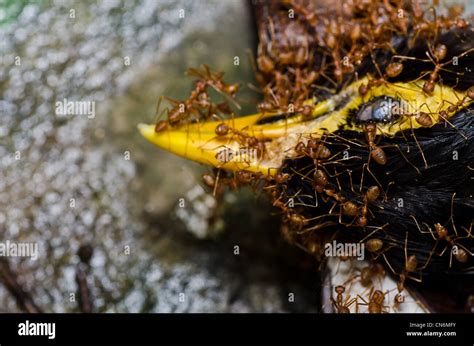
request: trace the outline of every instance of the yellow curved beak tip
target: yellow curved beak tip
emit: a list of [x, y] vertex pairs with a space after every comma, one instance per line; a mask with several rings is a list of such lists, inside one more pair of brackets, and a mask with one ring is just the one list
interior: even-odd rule
[[164, 131], [158, 134], [155, 130], [155, 125], [152, 125], [140, 123], [137, 127], [143, 137], [150, 142], [159, 147], [163, 149], [169, 151], [173, 151], [171, 150], [172, 144], [172, 137], [169, 131]]
[[141, 123], [137, 125], [138, 129], [143, 137], [147, 139], [148, 141], [152, 141], [153, 136], [155, 131], [154, 130], [153, 125], [149, 125]]
[[164, 149], [169, 150], [169, 141], [166, 144], [163, 137], [163, 134], [157, 133], [155, 131], [155, 127], [156, 126], [147, 124], [141, 123], [137, 125], [137, 127], [142, 136], [147, 140], [157, 146]]
[[197, 129], [193, 127], [188, 128], [168, 129], [156, 133], [154, 125], [142, 124], [138, 124], [138, 128], [142, 136], [150, 142], [162, 149], [188, 159], [202, 163], [215, 166], [219, 164], [214, 156], [221, 143], [213, 140], [216, 134], [206, 132], [202, 133]]

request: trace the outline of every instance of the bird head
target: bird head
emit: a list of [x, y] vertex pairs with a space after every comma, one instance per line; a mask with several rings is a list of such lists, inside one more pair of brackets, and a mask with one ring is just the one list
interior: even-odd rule
[[[306, 100], [303, 104], [303, 109], [309, 107], [310, 114], [296, 111], [290, 112], [282, 110], [233, 118], [222, 121], [212, 121], [192, 123], [157, 131], [155, 124], [139, 124], [138, 128], [143, 136], [150, 142], [163, 149], [187, 159], [217, 168], [233, 171], [243, 170], [268, 175], [272, 175], [280, 171], [284, 161], [301, 155], [297, 150], [298, 143], [313, 138], [319, 138], [344, 131], [353, 132], [355, 136], [364, 137], [365, 125], [375, 123], [379, 136], [392, 137], [407, 130], [414, 131], [422, 127], [430, 127], [442, 120], [440, 114], [446, 114], [445, 121], [473, 102], [467, 95], [467, 91], [457, 91], [448, 86], [437, 85], [429, 95], [421, 92], [423, 81], [409, 82], [387, 83], [371, 88], [363, 97], [358, 90], [369, 82], [368, 76], [349, 85], [337, 94], [324, 100], [314, 98]], [[463, 99], [467, 100], [454, 110], [450, 110], [449, 106], [457, 103]], [[330, 153], [337, 158], [341, 153]]]

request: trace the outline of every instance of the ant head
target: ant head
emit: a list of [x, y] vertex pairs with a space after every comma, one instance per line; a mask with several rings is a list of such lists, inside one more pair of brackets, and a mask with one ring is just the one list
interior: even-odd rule
[[372, 297], [373, 301], [377, 303], [377, 304], [381, 304], [383, 301], [385, 297], [384, 293], [383, 292], [379, 290], [375, 290], [373, 293]]
[[434, 226], [439, 238], [443, 239], [444, 237], [445, 239], [448, 234], [447, 229], [440, 224], [441, 223], [436, 223]]

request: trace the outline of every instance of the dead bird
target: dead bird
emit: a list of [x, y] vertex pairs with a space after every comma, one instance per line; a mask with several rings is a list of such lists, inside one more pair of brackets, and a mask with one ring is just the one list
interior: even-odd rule
[[[223, 75], [206, 68], [189, 70], [198, 79], [188, 99], [173, 102], [167, 118], [156, 125], [139, 125], [142, 135], [154, 144], [178, 155], [216, 168], [216, 175], [206, 179], [215, 192], [225, 185], [235, 189], [240, 185], [249, 184], [268, 193], [271, 203], [281, 210], [286, 227], [285, 237], [324, 262], [323, 244], [333, 240], [365, 244], [373, 261], [381, 262], [399, 282], [400, 292], [410, 283], [429, 290], [450, 279], [459, 311], [468, 295], [474, 291], [473, 185], [474, 85], [472, 70], [474, 66], [474, 31], [468, 21], [462, 18], [459, 8], [451, 8], [447, 16], [438, 15], [434, 7], [423, 8], [418, 1], [355, 1], [335, 4], [299, 1], [254, 1], [258, 32], [257, 78], [264, 97], [256, 114], [237, 118], [231, 108], [238, 86], [223, 82]], [[228, 101], [217, 105], [210, 101], [208, 89], [218, 90]]]

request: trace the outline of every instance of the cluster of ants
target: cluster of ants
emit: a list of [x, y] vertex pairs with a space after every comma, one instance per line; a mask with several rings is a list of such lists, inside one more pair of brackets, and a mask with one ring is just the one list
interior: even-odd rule
[[[388, 313], [391, 309], [395, 312], [400, 311], [401, 304], [405, 302], [405, 283], [408, 278], [421, 283], [421, 276], [414, 276], [428, 266], [431, 258], [435, 254], [442, 257], [446, 251], [450, 251], [450, 267], [453, 256], [459, 263], [466, 263], [473, 254], [458, 241], [472, 236], [471, 229], [468, 229], [465, 236], [460, 236], [454, 227], [455, 234], [449, 234], [447, 227], [443, 226], [439, 223], [434, 223], [434, 232], [428, 225], [424, 225], [430, 230], [424, 232], [431, 234], [436, 240], [435, 244], [425, 264], [420, 267], [416, 255], [408, 255], [407, 251], [408, 233], [406, 234], [405, 247], [405, 262], [403, 270], [399, 273], [394, 270], [385, 256], [383, 249], [385, 244], [381, 239], [375, 238], [371, 238], [364, 243], [367, 250], [374, 255], [371, 260], [375, 260], [378, 256], [383, 256], [388, 267], [394, 275], [400, 277], [395, 288], [384, 292], [380, 289], [375, 289], [376, 279], [380, 285], [387, 274], [382, 264], [374, 261], [362, 268], [356, 268], [357, 274], [351, 277], [344, 283], [336, 286], [334, 290], [337, 298], [331, 297], [331, 302], [336, 313], [351, 313], [351, 308], [355, 303], [355, 311], [359, 313], [359, 306], [366, 306], [369, 313]], [[356, 280], [365, 289], [363, 292], [367, 293], [367, 300], [359, 294], [353, 297], [348, 294], [343, 298], [348, 283], [352, 284]], [[397, 292], [393, 295], [392, 305], [386, 300], [386, 296], [394, 290]], [[338, 259], [344, 263], [349, 259], [347, 256], [342, 256]], [[436, 253], [441, 243], [443, 249]], [[418, 230], [423, 233], [421, 229]]]
[[[330, 299], [335, 312], [340, 313], [351, 313], [351, 308], [355, 303], [355, 311], [359, 312], [359, 306], [366, 306], [369, 313], [387, 313], [391, 311], [395, 312], [400, 311], [401, 304], [405, 302], [406, 294], [404, 293], [405, 287], [405, 280], [410, 279], [421, 283], [421, 276], [415, 276], [427, 267], [432, 255], [443, 256], [448, 250], [450, 253], [450, 267], [453, 256], [459, 263], [466, 263], [473, 254], [458, 241], [471, 237], [472, 225], [470, 229], [466, 230], [466, 235], [460, 236], [453, 224], [454, 234], [450, 234], [447, 227], [435, 222], [433, 229], [426, 224], [424, 226], [429, 230], [425, 231], [421, 230], [415, 217], [412, 217], [421, 233], [430, 233], [435, 240], [435, 244], [425, 264], [419, 267], [416, 254], [408, 255], [407, 247], [408, 241], [408, 233], [406, 234], [405, 243], [405, 262], [403, 270], [399, 273], [394, 270], [385, 256], [383, 249], [385, 245], [382, 240], [374, 237], [365, 242], [365, 248], [373, 255], [372, 259], [374, 260], [381, 256], [383, 256], [388, 267], [394, 275], [398, 276], [399, 280], [394, 288], [384, 292], [380, 289], [376, 289], [376, 284], [382, 285], [386, 272], [382, 264], [374, 261], [363, 267], [354, 269], [357, 274], [351, 277], [344, 283], [336, 286], [334, 290], [337, 298], [331, 297]], [[346, 291], [348, 284], [352, 284], [356, 280], [364, 288], [363, 292], [367, 294], [366, 299], [358, 293], [352, 298], [348, 293], [344, 299], [343, 295]], [[392, 296], [393, 302], [391, 303], [385, 299], [394, 290], [397, 292]], [[347, 261], [350, 257], [342, 256], [339, 259], [342, 263]], [[420, 306], [425, 309], [418, 301], [414, 301]], [[436, 252], [440, 247], [441, 244], [442, 250]]]
[[[357, 279], [362, 287], [366, 288], [365, 292], [370, 289], [367, 296], [368, 301], [358, 294], [354, 298], [347, 294], [345, 300], [342, 295], [346, 290], [347, 281], [341, 285], [335, 286], [336, 299], [330, 298], [336, 313], [351, 313], [350, 307], [355, 304], [355, 311], [359, 313], [359, 305], [366, 306], [369, 313], [389, 313], [391, 308], [393, 312], [400, 311], [401, 304], [405, 301], [406, 294], [404, 293], [406, 280], [410, 279], [421, 283], [421, 272], [428, 266], [433, 255], [442, 257], [448, 250], [450, 253], [450, 267], [451, 267], [453, 256], [459, 263], [466, 263], [473, 254], [458, 241], [467, 238], [472, 237], [471, 229], [467, 230], [465, 236], [458, 235], [458, 231], [454, 228], [456, 234], [449, 234], [447, 227], [443, 226], [439, 223], [434, 223], [434, 232], [428, 225], [424, 225], [430, 230], [424, 232], [430, 234], [437, 240], [428, 258], [424, 264], [420, 266], [416, 254], [408, 255], [407, 251], [408, 233], [406, 234], [405, 245], [405, 254], [404, 267], [401, 272], [396, 272], [392, 267], [384, 252], [384, 243], [381, 239], [375, 238], [371, 238], [364, 243], [367, 250], [373, 255], [372, 259], [375, 260], [382, 255], [391, 273], [399, 278], [395, 288], [384, 292], [379, 289], [375, 289], [374, 280], [378, 279], [380, 284], [386, 274], [385, 270], [382, 264], [374, 261], [361, 269], [356, 269], [359, 273], [348, 280], [350, 283]], [[397, 292], [393, 296], [392, 304], [386, 300], [386, 296], [394, 290]], [[347, 261], [349, 257], [341, 256], [340, 261]], [[437, 252], [441, 244], [442, 250]], [[423, 233], [423, 232], [419, 227], [419, 231]]]
[[[422, 9], [419, 1], [408, 2], [403, 0], [344, 1], [341, 9], [331, 12], [326, 8], [319, 9], [313, 8], [318, 2], [303, 3], [293, 0], [274, 2], [270, 11], [277, 13], [261, 23], [259, 28], [258, 67], [257, 79], [263, 92], [264, 100], [259, 106], [261, 111], [279, 110], [284, 112], [290, 110], [310, 115], [311, 109], [303, 107], [303, 102], [311, 96], [315, 89], [321, 89], [333, 93], [358, 78], [357, 68], [370, 59], [376, 67], [378, 76], [371, 77], [367, 83], [360, 85], [359, 91], [361, 95], [366, 95], [371, 88], [386, 83], [391, 78], [399, 76], [403, 70], [403, 60], [412, 58], [394, 55], [393, 39], [398, 36], [409, 36], [408, 45], [412, 46], [419, 41], [434, 42], [441, 32], [452, 28], [465, 29], [469, 25], [467, 21], [459, 17], [463, 9], [458, 6], [451, 6], [447, 17], [436, 15], [434, 8], [430, 8], [431, 18]], [[440, 70], [452, 61], [441, 63], [446, 55], [446, 46], [439, 45], [431, 51], [428, 58], [434, 65], [433, 71], [427, 73], [429, 77], [422, 89], [428, 93], [433, 92]], [[374, 61], [375, 55], [385, 51], [394, 56], [383, 72]]]
[[[359, 85], [358, 93], [363, 97], [373, 88], [386, 84], [403, 73], [405, 61], [416, 60], [434, 65], [432, 70], [421, 74], [417, 80], [424, 79], [420, 92], [430, 95], [441, 81], [440, 74], [453, 60], [446, 61], [447, 47], [437, 42], [440, 32], [453, 28], [464, 29], [469, 26], [467, 21], [458, 17], [462, 11], [457, 5], [450, 8], [447, 16], [436, 15], [434, 8], [423, 11], [419, 1], [391, 0], [360, 0], [345, 1], [338, 13], [330, 13], [293, 0], [267, 3], [273, 13], [259, 22], [259, 44], [255, 72], [264, 100], [257, 105], [260, 113], [300, 114], [305, 118], [311, 117], [314, 106], [304, 101], [337, 93], [351, 83], [358, 80], [358, 68], [368, 61], [373, 63], [377, 74], [368, 76], [368, 82]], [[338, 187], [337, 174], [329, 174], [328, 166], [337, 164], [336, 158], [340, 153], [331, 152], [326, 143], [331, 136], [314, 138], [311, 134], [300, 139], [294, 148], [289, 148], [293, 159], [306, 157], [315, 165], [301, 179], [307, 181], [326, 202], [333, 203], [327, 214], [308, 219], [293, 206], [293, 198], [285, 194], [286, 186], [294, 174], [280, 170], [273, 174], [257, 173], [245, 170], [230, 172], [217, 168], [203, 175], [203, 182], [213, 190], [215, 196], [222, 195], [226, 186], [235, 191], [241, 186], [249, 186], [256, 191], [265, 191], [273, 205], [281, 211], [284, 220], [282, 231], [285, 238], [320, 259], [323, 255], [322, 247], [334, 234], [314, 231], [344, 223], [343, 219], [348, 216], [356, 227], [370, 227], [370, 205], [387, 201], [379, 186], [374, 185], [358, 192], [363, 203], [357, 203], [343, 194]], [[168, 99], [172, 106], [167, 112], [167, 119], [157, 122], [155, 131], [160, 132], [170, 127], [207, 120], [222, 120], [235, 115], [231, 105], [236, 105], [235, 96], [239, 88], [238, 84], [225, 84], [223, 74], [211, 71], [206, 65], [199, 69], [189, 69], [188, 74], [197, 78], [194, 88], [187, 99], [179, 101]], [[391, 246], [385, 240], [368, 236], [362, 240], [375, 261], [380, 255], [398, 278], [398, 293], [394, 299], [395, 308], [403, 301], [402, 292], [407, 279], [420, 280], [416, 275], [428, 266], [432, 256], [442, 256], [450, 249], [450, 267], [453, 255], [457, 262], [466, 263], [474, 254], [460, 244], [460, 239], [472, 237], [470, 228], [460, 235], [453, 224], [454, 235], [438, 222], [423, 229], [416, 223], [420, 232], [431, 234], [436, 244], [425, 264], [420, 267], [416, 255], [408, 255], [405, 242], [405, 263], [403, 271], [396, 273], [383, 253]], [[344, 286], [336, 286], [336, 298], [332, 302], [337, 312], [348, 312], [351, 305], [366, 305], [369, 312], [387, 312], [384, 292], [372, 289], [368, 297], [343, 298]], [[222, 122], [214, 128], [217, 137], [234, 136], [243, 147], [255, 149], [262, 158], [266, 153], [265, 143], [243, 129], [233, 128], [229, 123]], [[453, 103], [436, 118], [425, 112], [418, 112], [413, 116], [421, 127], [432, 127], [434, 119], [449, 124], [448, 116], [474, 100], [474, 85], [466, 91], [466, 96]], [[386, 165], [387, 157], [383, 148], [377, 145], [377, 124], [369, 122], [363, 125], [369, 156], [377, 165]], [[406, 37], [409, 47], [420, 41], [428, 42], [427, 59], [398, 55], [391, 42], [398, 36]], [[372, 277], [383, 273], [378, 265], [373, 264], [361, 271], [358, 278], [363, 286], [369, 287]], [[212, 102], [208, 92], [210, 87], [224, 97], [224, 102], [217, 104]], [[391, 57], [384, 68], [380, 68], [374, 57], [384, 53]], [[328, 216], [338, 216], [337, 220], [327, 221]]]
[[[219, 116], [225, 116], [231, 114], [232, 112], [229, 102], [237, 104], [234, 99], [239, 88], [239, 84], [226, 84], [223, 80], [224, 73], [211, 71], [207, 65], [203, 65], [201, 69], [189, 68], [186, 75], [199, 78], [194, 82], [194, 87], [189, 96], [184, 100], [176, 100], [165, 97], [172, 106], [164, 110], [167, 114], [167, 119], [158, 121], [155, 127], [155, 132], [161, 132], [168, 128], [168, 126], [174, 127], [203, 120], [220, 119]], [[211, 101], [209, 93], [210, 88], [223, 95], [226, 101], [217, 104]], [[156, 109], [158, 115], [161, 102], [161, 98]]]
[[[351, 308], [355, 305], [355, 312], [360, 312], [360, 307], [366, 307], [368, 313], [389, 313], [391, 308], [394, 311], [400, 311], [401, 304], [405, 302], [405, 296], [400, 292], [396, 293], [393, 298], [393, 305], [385, 305], [390, 304], [385, 297], [391, 292], [388, 290], [384, 292], [380, 289], [375, 288], [377, 284], [382, 282], [386, 275], [385, 271], [382, 265], [378, 263], [372, 263], [364, 267], [356, 269], [357, 274], [350, 278], [344, 283], [334, 287], [335, 297], [331, 296], [330, 301], [335, 312], [345, 314], [351, 312]], [[358, 278], [360, 284], [364, 289], [362, 294], [357, 294], [353, 297], [346, 293], [347, 288], [350, 283]]]

